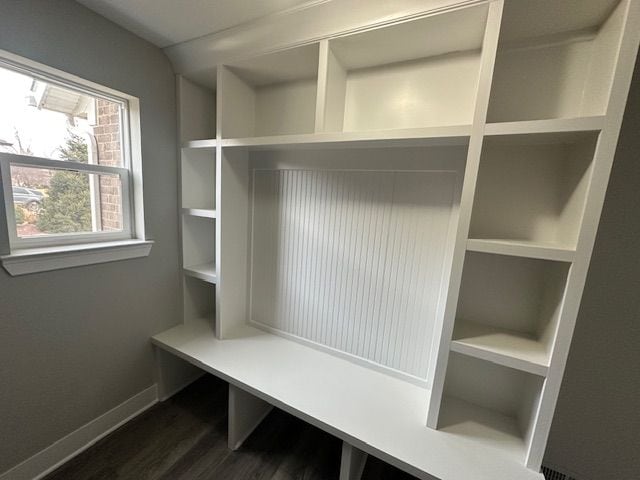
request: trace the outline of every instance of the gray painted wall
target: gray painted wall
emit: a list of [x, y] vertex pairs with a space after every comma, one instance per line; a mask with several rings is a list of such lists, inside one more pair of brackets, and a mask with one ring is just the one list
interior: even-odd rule
[[179, 322], [181, 311], [179, 291], [176, 135], [174, 75], [169, 61], [160, 50], [71, 0], [0, 0], [0, 48], [139, 97], [141, 102], [142, 142], [146, 226], [148, 234], [156, 242], [148, 258], [11, 278], [0, 268], [0, 472], [4, 471], [153, 384], [153, 356], [148, 337]]
[[545, 458], [548, 463], [564, 468], [580, 480], [628, 480], [640, 478], [640, 135], [640, 61], [637, 61], [617, 151], [571, 348]]

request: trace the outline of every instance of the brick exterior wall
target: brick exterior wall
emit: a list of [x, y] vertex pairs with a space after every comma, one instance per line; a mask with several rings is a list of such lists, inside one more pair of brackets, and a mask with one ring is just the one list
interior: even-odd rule
[[[97, 99], [96, 125], [93, 129], [97, 144], [98, 158], [98, 164], [102, 165], [117, 166], [122, 166], [122, 157], [120, 133], [120, 125], [119, 106], [107, 100]], [[102, 230], [106, 231], [121, 230], [122, 226], [121, 212], [122, 206], [122, 198], [120, 184], [118, 177], [100, 176], [100, 202]]]

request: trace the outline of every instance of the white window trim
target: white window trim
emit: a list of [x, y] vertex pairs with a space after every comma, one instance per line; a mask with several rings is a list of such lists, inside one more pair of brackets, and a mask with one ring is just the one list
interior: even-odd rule
[[[124, 167], [114, 167], [47, 159], [11, 154], [0, 154], [0, 170], [4, 199], [0, 204], [0, 261], [9, 274], [18, 275], [147, 256], [150, 252], [153, 241], [145, 237], [143, 202], [142, 162], [140, 128], [140, 107], [138, 98], [61, 71], [0, 49], [0, 65], [49, 82], [72, 88], [99, 97], [124, 103], [126, 108], [121, 110]], [[117, 174], [122, 180], [124, 230], [120, 232], [108, 232], [42, 237], [31, 239], [18, 239], [16, 235], [14, 210], [9, 167], [10, 163], [28, 166], [38, 166], [87, 172]]]

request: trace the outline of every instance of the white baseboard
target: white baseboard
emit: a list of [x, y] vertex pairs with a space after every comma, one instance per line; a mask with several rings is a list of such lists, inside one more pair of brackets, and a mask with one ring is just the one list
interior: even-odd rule
[[79, 454], [113, 431], [158, 402], [157, 388], [155, 384], [140, 392], [119, 405], [55, 442], [43, 450], [0, 475], [0, 480], [36, 480], [40, 479], [67, 461]]

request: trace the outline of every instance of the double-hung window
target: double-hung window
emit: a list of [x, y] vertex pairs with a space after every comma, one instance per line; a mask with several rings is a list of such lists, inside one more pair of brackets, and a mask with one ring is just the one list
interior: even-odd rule
[[[44, 255], [81, 250], [87, 264], [113, 259], [130, 258], [122, 254], [122, 246], [137, 246], [144, 241], [141, 205], [135, 205], [135, 198], [141, 199], [141, 181], [134, 176], [142, 170], [133, 163], [140, 157], [139, 132], [132, 132], [132, 124], [139, 128], [137, 99], [46, 67], [44, 71], [34, 66], [33, 61], [27, 64], [14, 61], [0, 52], [0, 169], [6, 229], [3, 236], [3, 265], [11, 272], [7, 265], [39, 255], [40, 264]], [[86, 254], [99, 249], [104, 260], [88, 258]], [[102, 255], [109, 247], [121, 249], [118, 255]], [[50, 265], [36, 271], [55, 268]]]

